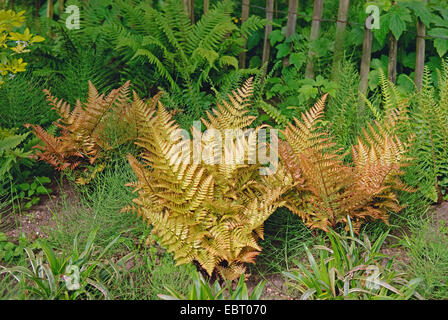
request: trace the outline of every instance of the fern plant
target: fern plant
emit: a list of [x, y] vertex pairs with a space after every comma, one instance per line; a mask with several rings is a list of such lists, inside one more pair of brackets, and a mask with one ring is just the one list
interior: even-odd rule
[[56, 120], [56, 114], [48, 105], [45, 99], [45, 94], [41, 91], [49, 84], [46, 80], [33, 76], [31, 70], [27, 70], [26, 72], [17, 74], [15, 78], [8, 81], [0, 88], [0, 127], [7, 128], [18, 128], [20, 133], [26, 130], [23, 126], [31, 121], [44, 127], [50, 125], [52, 121]]
[[[134, 94], [134, 103], [129, 102], [129, 82], [117, 89], [113, 90], [106, 96], [98, 93], [93, 84], [89, 82], [89, 92], [87, 102], [83, 105], [79, 100], [73, 110], [69, 104], [52, 96], [50, 92], [46, 90], [47, 99], [60, 118], [55, 123], [61, 131], [61, 136], [54, 136], [38, 125], [27, 124], [26, 126], [32, 128], [34, 134], [43, 142], [35, 147], [36, 151], [35, 157], [48, 163], [58, 170], [62, 171], [66, 169], [85, 168], [100, 159], [104, 159], [110, 151], [129, 141], [134, 141], [137, 135], [134, 118], [134, 106], [143, 102]], [[112, 125], [114, 131], [121, 133], [113, 139], [107, 134]], [[87, 179], [80, 177], [77, 183], [87, 183], [92, 176]], [[105, 167], [101, 163], [92, 173], [94, 174]]]
[[[136, 84], [141, 91], [155, 90], [159, 85], [169, 93], [180, 108], [185, 108], [185, 114], [197, 120], [213, 101], [209, 88], [222, 85], [229, 78], [233, 78], [236, 74], [247, 75], [251, 70], [238, 70], [238, 54], [244, 50], [243, 38], [264, 25], [264, 20], [253, 15], [239, 27], [232, 20], [232, 1], [221, 1], [200, 18], [201, 19], [192, 26], [181, 1], [173, 0], [164, 1], [160, 9], [156, 5], [152, 6], [145, 1], [118, 1], [105, 0], [86, 3], [85, 22], [87, 26], [84, 32], [102, 47], [113, 45], [112, 49], [120, 55], [120, 59], [127, 67], [124, 72], [135, 75], [138, 70], [144, 70], [142, 81]], [[147, 78], [152, 79], [149, 84]]]
[[348, 60], [344, 60], [337, 73], [334, 80], [339, 85], [334, 96], [330, 96], [325, 114], [325, 119], [329, 127], [330, 132], [334, 136], [337, 143], [346, 149], [350, 148], [352, 144], [356, 142], [356, 138], [359, 134], [363, 125], [365, 122], [363, 118], [359, 113], [358, 102], [359, 76], [356, 65], [352, 62]]
[[[48, 82], [47, 87], [52, 87], [52, 93], [70, 103], [75, 104], [78, 99], [83, 100], [87, 98], [88, 88], [88, 81], [92, 82], [99, 91], [111, 91], [118, 83], [123, 84], [127, 81], [132, 79], [133, 83], [140, 77], [137, 69], [133, 70], [132, 77], [121, 77], [121, 73], [125, 71], [125, 65], [118, 58], [118, 53], [114, 51], [110, 44], [98, 43], [87, 34], [84, 27], [78, 30], [68, 30], [66, 26], [67, 13], [63, 18], [58, 21], [45, 18], [38, 20], [40, 29], [44, 33], [52, 35], [51, 40], [33, 47], [30, 57], [33, 67], [32, 71], [33, 75], [43, 77]], [[81, 4], [70, 0], [66, 5], [74, 4], [81, 7]]]
[[[406, 176], [410, 183], [419, 186], [419, 191], [428, 199], [434, 202], [441, 202], [447, 191], [448, 181], [447, 177], [448, 171], [448, 130], [447, 126], [448, 120], [448, 61], [443, 61], [441, 70], [437, 70], [437, 75], [433, 76], [427, 67], [425, 67], [421, 90], [412, 95], [402, 95], [394, 84], [390, 83], [382, 72], [380, 76], [381, 92], [381, 108], [365, 98], [365, 100], [378, 121], [382, 122], [386, 118], [387, 110], [396, 107], [400, 110], [400, 117], [395, 132], [403, 139], [413, 138], [413, 143], [408, 155], [413, 159], [413, 166], [409, 168]], [[436, 83], [433, 78], [437, 79]]]
[[[245, 270], [244, 263], [253, 263], [261, 249], [256, 240], [263, 237], [263, 222], [283, 203], [280, 198], [285, 190], [284, 182], [265, 184], [259, 174], [260, 165], [247, 164], [255, 150], [250, 147], [261, 127], [255, 128], [246, 139], [243, 135], [237, 135], [228, 140], [224, 147], [216, 144], [217, 140], [202, 141], [203, 150], [211, 147], [219, 152], [201, 156], [204, 161], [190, 161], [190, 154], [186, 158], [182, 153], [183, 146], [194, 146], [190, 139], [182, 140], [180, 136], [172, 137], [179, 128], [160, 102], [155, 116], [153, 110], [143, 109], [139, 113], [138, 130], [142, 133], [136, 144], [144, 149], [141, 162], [129, 154], [128, 159], [139, 181], [130, 184], [138, 193], [138, 197], [134, 201], [134, 205], [123, 209], [135, 211], [153, 226], [152, 232], [160, 237], [162, 243], [173, 253], [178, 265], [195, 261], [211, 276], [216, 270], [223, 278], [231, 280], [238, 278]], [[227, 129], [246, 130], [255, 119], [247, 114], [247, 103], [253, 91], [252, 81], [248, 80], [241, 89], [234, 92], [227, 101], [218, 104], [218, 108], [209, 113], [207, 119], [202, 119], [205, 126], [218, 132], [224, 136]], [[220, 152], [223, 160], [216, 164], [211, 160]], [[194, 136], [201, 133], [193, 127], [192, 132]]]
[[438, 74], [438, 87], [436, 87], [431, 79], [431, 74], [426, 67], [424, 74], [422, 87], [416, 96], [412, 114], [412, 127], [415, 134], [415, 147], [412, 154], [416, 160], [416, 169], [422, 173], [418, 175], [417, 180], [426, 196], [436, 203], [442, 201], [443, 195], [447, 193], [448, 186], [448, 96], [448, 61], [443, 62], [443, 69]]
[[[362, 223], [369, 218], [382, 220], [388, 223], [388, 210], [399, 212], [401, 208], [394, 190], [412, 191], [401, 182], [400, 177], [403, 173], [402, 168], [408, 161], [406, 156], [407, 144], [402, 143], [398, 137], [392, 134], [377, 122], [369, 126], [358, 139], [357, 144], [352, 146], [352, 164], [346, 164], [343, 160], [344, 154], [336, 145], [322, 123], [326, 94], [313, 108], [302, 114], [302, 121], [295, 119], [295, 124], [290, 124], [283, 132], [286, 140], [280, 144], [280, 154], [283, 164], [294, 180], [293, 190], [286, 195], [287, 207], [293, 212], [299, 215], [309, 227], [322, 229], [327, 231], [329, 227], [333, 228], [339, 223], [347, 223], [347, 215], [352, 219], [354, 228], [357, 232]], [[393, 116], [386, 126], [392, 127], [396, 124]]]

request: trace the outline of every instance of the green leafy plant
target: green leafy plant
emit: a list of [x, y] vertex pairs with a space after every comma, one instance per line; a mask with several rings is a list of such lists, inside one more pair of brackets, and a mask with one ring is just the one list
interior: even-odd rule
[[448, 186], [446, 179], [448, 175], [448, 130], [447, 126], [448, 120], [448, 61], [444, 61], [442, 70], [438, 71], [438, 85], [435, 86], [428, 68], [425, 68], [423, 80], [422, 88], [415, 98], [415, 108], [412, 113], [413, 124], [412, 128], [416, 135], [415, 142], [416, 146], [414, 152], [416, 160], [416, 164], [421, 175], [417, 177], [424, 193], [433, 201], [441, 201], [443, 194], [447, 194]]
[[413, 276], [421, 278], [422, 280], [418, 287], [419, 292], [427, 299], [445, 299], [448, 295], [448, 269], [445, 267], [448, 263], [448, 249], [446, 244], [448, 237], [448, 229], [446, 223], [441, 219], [438, 221], [432, 217], [421, 217], [415, 216], [410, 219], [410, 226], [411, 232], [403, 235], [399, 242], [406, 250], [406, 254], [408, 258], [406, 265], [407, 272]]
[[205, 280], [203, 276], [198, 272], [196, 271], [192, 273], [193, 283], [188, 295], [186, 296], [170, 288], [166, 288], [170, 295], [160, 294], [157, 296], [164, 300], [260, 300], [265, 286], [265, 281], [258, 283], [253, 289], [250, 295], [246, 284], [244, 280], [244, 275], [241, 275], [235, 287], [233, 285], [233, 281], [227, 281], [223, 286], [217, 281], [212, 284]]
[[[349, 235], [339, 235], [331, 229], [327, 234], [327, 239], [323, 240], [321, 245], [315, 246], [319, 253], [317, 258], [310, 252], [309, 248], [305, 247], [309, 265], [310, 266], [297, 262], [298, 269], [294, 271], [282, 272], [291, 281], [290, 286], [299, 291], [303, 300], [313, 299], [326, 300], [334, 300], [399, 299], [407, 300], [413, 297], [422, 298], [415, 290], [421, 280], [415, 279], [408, 281], [404, 278], [405, 274], [398, 273], [392, 269], [393, 260], [379, 251], [389, 233], [383, 233], [372, 243], [366, 234], [363, 240], [355, 237], [352, 228]], [[386, 258], [386, 264], [380, 263]], [[326, 241], [330, 242], [328, 246]]]
[[0, 127], [7, 128], [17, 128], [17, 133], [24, 133], [26, 129], [24, 125], [31, 122], [42, 126], [47, 127], [56, 119], [56, 113], [52, 111], [45, 98], [43, 90], [48, 84], [48, 80], [37, 76], [33, 76], [32, 69], [28, 69], [27, 71], [19, 74], [13, 79], [7, 81], [0, 89]]
[[[283, 78], [274, 77], [268, 80], [268, 85], [271, 84], [266, 93], [266, 98], [270, 99], [274, 97], [278, 99], [279, 97], [282, 101], [277, 107], [280, 113], [285, 117], [290, 120], [295, 116], [301, 113], [304, 109], [311, 101], [315, 101], [317, 97], [321, 96], [322, 94], [327, 93], [331, 96], [335, 95], [337, 87], [337, 84], [319, 75], [315, 79], [303, 78], [294, 68], [283, 70]], [[260, 104], [261, 108], [275, 120], [279, 124], [286, 124], [280, 119], [276, 119], [275, 114], [271, 116], [269, 108], [266, 104]]]
[[384, 73], [380, 73], [381, 101], [377, 103], [364, 99], [377, 120], [381, 122], [386, 120], [386, 114], [392, 109], [397, 107], [400, 111], [400, 118], [397, 123], [396, 132], [402, 139], [412, 139], [412, 144], [409, 151], [409, 155], [413, 160], [413, 165], [408, 170], [407, 178], [412, 185], [418, 185], [420, 191], [428, 200], [440, 203], [447, 194], [448, 182], [447, 176], [448, 172], [448, 131], [447, 127], [448, 119], [448, 61], [442, 61], [442, 67], [432, 74], [426, 65], [421, 90], [414, 94], [402, 94], [397, 87], [387, 79]]
[[334, 81], [339, 85], [334, 95], [330, 95], [324, 118], [324, 123], [328, 128], [337, 143], [346, 150], [349, 150], [356, 140], [365, 124], [364, 118], [360, 115], [358, 106], [359, 96], [359, 76], [356, 65], [350, 60], [344, 59], [341, 64], [335, 76]]
[[[59, 254], [44, 240], [40, 239], [36, 241], [33, 247], [26, 248], [27, 260], [29, 267], [17, 266], [8, 268], [0, 266], [1, 270], [0, 274], [9, 273], [21, 286], [24, 291], [24, 298], [37, 298], [51, 300], [100, 299], [98, 298], [112, 299], [104, 283], [108, 283], [116, 273], [117, 269], [103, 263], [101, 259], [115, 243], [119, 240], [120, 236], [118, 236], [114, 239], [100, 252], [96, 251], [94, 245], [96, 234], [96, 230], [88, 235], [84, 249], [81, 251], [79, 247], [79, 237], [75, 236], [72, 249], [69, 254], [65, 253]], [[39, 249], [37, 255], [33, 250], [33, 248]]]
[[40, 177], [36, 177], [30, 182], [26, 182], [19, 184], [14, 184], [11, 186], [12, 200], [18, 203], [22, 209], [26, 210], [30, 209], [34, 205], [38, 204], [40, 200], [40, 196], [47, 195], [52, 193], [52, 189], [45, 186], [51, 183], [51, 179], [48, 177], [42, 176]]
[[17, 164], [22, 160], [29, 164], [29, 160], [27, 161], [28, 158], [31, 153], [30, 151], [26, 151], [22, 148], [20, 148], [21, 144], [25, 141], [29, 133], [18, 135], [17, 136], [13, 130], [4, 129], [0, 128], [0, 181], [6, 181], [7, 178], [12, 179], [12, 172], [17, 169]]
[[21, 173], [24, 169], [24, 167], [30, 167], [32, 164], [32, 160], [28, 158], [31, 154], [31, 150], [25, 150], [24, 143], [29, 133], [21, 134], [15, 134], [15, 130], [9, 130], [0, 128], [0, 199], [3, 198], [5, 203], [11, 203], [13, 190], [16, 187], [17, 183], [16, 179], [20, 179]]
[[[317, 75], [316, 79], [303, 77], [308, 53], [307, 51], [308, 47], [304, 44], [305, 36], [297, 32], [287, 39], [281, 30], [274, 30], [270, 36], [270, 42], [277, 50], [276, 58], [273, 62], [273, 67], [269, 75], [265, 80], [263, 99], [266, 101], [259, 101], [259, 105], [264, 112], [272, 119], [277, 126], [284, 127], [295, 116], [299, 114], [313, 101], [318, 97], [326, 93], [333, 97], [338, 87], [337, 83], [328, 79], [323, 75]], [[287, 56], [289, 65], [283, 65], [283, 69], [279, 67]], [[324, 56], [327, 52], [321, 52]], [[281, 73], [277, 72], [280, 68]]]
[[41, 195], [49, 194], [53, 191], [46, 186], [52, 182], [48, 176], [39, 176], [37, 174], [46, 172], [41, 168], [37, 168], [36, 163], [32, 158], [32, 149], [37, 141], [29, 138], [29, 133], [21, 134], [16, 134], [14, 130], [0, 129], [0, 199], [2, 199], [6, 207], [12, 206], [15, 211], [26, 210], [39, 203]]
[[23, 233], [19, 238], [18, 244], [12, 243], [14, 242], [9, 241], [5, 233], [0, 232], [0, 262], [13, 263], [19, 261], [24, 255], [24, 248], [28, 245], [28, 241], [25, 235]]

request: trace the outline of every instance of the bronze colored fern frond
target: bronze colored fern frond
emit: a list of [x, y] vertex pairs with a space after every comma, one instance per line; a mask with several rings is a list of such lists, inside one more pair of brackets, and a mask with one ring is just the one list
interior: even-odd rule
[[[382, 125], [376, 121], [363, 131], [363, 135], [358, 138], [358, 144], [352, 147], [352, 164], [344, 164], [344, 154], [336, 146], [329, 134], [318, 120], [322, 117], [324, 98], [309, 111], [302, 115], [302, 121], [295, 120], [296, 125], [291, 124], [284, 130], [285, 142], [280, 144], [280, 156], [285, 169], [295, 181], [294, 188], [285, 195], [286, 206], [293, 212], [299, 215], [309, 227], [322, 229], [327, 231], [329, 227], [333, 228], [339, 223], [347, 223], [347, 215], [352, 219], [355, 232], [368, 219], [380, 219], [388, 223], [388, 210], [397, 212], [401, 210], [395, 190], [413, 191], [399, 179], [403, 175], [402, 168], [407, 165], [408, 159], [406, 153], [409, 146], [401, 142], [397, 135], [393, 134], [395, 128]], [[391, 115], [386, 124], [394, 127], [398, 122], [398, 110], [391, 110]]]
[[[47, 96], [47, 100], [60, 117], [55, 123], [60, 128], [60, 137], [54, 136], [45, 131], [41, 126], [27, 125], [42, 142], [43, 144], [36, 147], [36, 157], [41, 160], [46, 161], [58, 170], [75, 169], [81, 166], [92, 165], [98, 158], [106, 156], [107, 152], [128, 141], [135, 139], [136, 134], [131, 134], [137, 126], [129, 119], [136, 118], [135, 113], [140, 112], [149, 116], [154, 108], [146, 104], [141, 105], [141, 100], [135, 95], [133, 104], [129, 98], [129, 91], [130, 83], [126, 82], [123, 86], [110, 92], [107, 96], [99, 93], [90, 81], [87, 103], [82, 104], [79, 100], [73, 108], [67, 103], [52, 96], [48, 90], [44, 90]], [[116, 130], [120, 128], [124, 131], [111, 143], [112, 139], [108, 135], [109, 130]], [[89, 177], [80, 179], [84, 181], [89, 181]], [[93, 170], [95, 175], [98, 170]], [[97, 168], [103, 168], [102, 164]]]
[[[245, 271], [244, 263], [252, 263], [261, 250], [256, 241], [263, 237], [263, 222], [284, 202], [281, 198], [286, 187], [280, 183], [266, 184], [258, 173], [260, 165], [248, 164], [248, 159], [254, 152], [250, 147], [257, 135], [257, 128], [244, 135], [254, 118], [247, 115], [247, 105], [253, 90], [252, 82], [250, 78], [240, 90], [236, 91], [229, 97], [229, 101], [220, 103], [217, 109], [208, 114], [208, 119], [203, 121], [209, 131], [213, 129], [224, 135], [228, 129], [237, 129], [238, 133], [230, 137], [226, 145], [222, 146], [212, 139], [207, 142], [201, 140], [200, 147], [216, 147], [216, 151], [228, 154], [221, 158], [222, 162], [218, 163], [213, 162], [214, 155], [204, 155], [205, 161], [195, 161], [190, 157], [184, 157], [182, 153], [183, 147], [193, 147], [192, 140], [183, 140], [174, 136], [179, 128], [162, 104], [158, 102], [157, 112], [150, 122], [138, 121], [138, 129], [141, 134], [136, 143], [143, 149], [140, 161], [129, 155], [129, 161], [138, 179], [137, 183], [130, 184], [139, 195], [134, 201], [134, 206], [125, 209], [135, 211], [153, 225], [153, 233], [160, 237], [163, 245], [173, 252], [178, 265], [195, 261], [209, 274], [217, 272], [226, 279], [235, 279]], [[238, 157], [242, 162], [232, 160]]]

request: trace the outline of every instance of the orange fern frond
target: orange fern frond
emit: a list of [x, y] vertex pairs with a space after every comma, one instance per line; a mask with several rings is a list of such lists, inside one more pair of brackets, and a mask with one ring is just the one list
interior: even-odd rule
[[[254, 153], [249, 146], [257, 136], [257, 128], [247, 135], [234, 134], [225, 146], [219, 146], [219, 151], [226, 152], [221, 163], [213, 163], [213, 155], [201, 154], [201, 161], [193, 162], [189, 152], [186, 158], [183, 153], [183, 147], [191, 151], [194, 145], [191, 140], [175, 136], [179, 127], [159, 100], [156, 115], [150, 115], [151, 121], [137, 121], [139, 137], [136, 143], [142, 150], [140, 162], [131, 156], [127, 157], [139, 181], [132, 186], [139, 196], [134, 201], [137, 213], [153, 225], [152, 232], [160, 237], [162, 244], [174, 253], [177, 263], [181, 264], [195, 261], [209, 274], [216, 272], [227, 279], [233, 279], [245, 271], [244, 263], [253, 262], [260, 250], [257, 240], [263, 237], [263, 222], [284, 202], [281, 198], [285, 188], [280, 179], [271, 185], [261, 178], [258, 171], [260, 166], [248, 163], [248, 157]], [[251, 78], [241, 89], [235, 91], [228, 101], [221, 102], [216, 110], [208, 114], [208, 120], [202, 120], [208, 129], [214, 129], [222, 133], [230, 129], [238, 129], [244, 132], [253, 121], [253, 117], [247, 116], [247, 104], [253, 89]], [[200, 147], [217, 146], [216, 141], [206, 142], [201, 140]], [[139, 119], [148, 118], [146, 111], [139, 111]], [[202, 134], [193, 130], [193, 134]], [[233, 160], [242, 159], [242, 163]], [[137, 109], [141, 109], [140, 103]]]
[[[394, 128], [375, 122], [369, 125], [367, 130], [363, 130], [363, 135], [358, 140], [358, 144], [352, 147], [352, 165], [343, 163], [344, 155], [336, 146], [329, 134], [319, 121], [323, 115], [325, 96], [309, 111], [302, 114], [302, 121], [295, 119], [295, 125], [289, 124], [283, 133], [286, 141], [280, 144], [280, 156], [285, 169], [296, 182], [294, 188], [285, 195], [286, 206], [293, 212], [299, 215], [309, 227], [327, 230], [339, 223], [347, 223], [347, 216], [351, 216], [355, 231], [359, 230], [360, 225], [367, 219], [380, 219], [388, 223], [388, 211], [400, 211], [401, 207], [394, 191], [401, 190], [412, 191], [399, 179], [403, 173], [401, 169], [407, 164], [407, 145], [402, 143], [398, 137], [393, 134]], [[387, 125], [393, 126], [398, 124], [398, 111], [392, 110]]]
[[[104, 157], [107, 152], [128, 141], [135, 139], [135, 135], [130, 133], [133, 127], [130, 119], [135, 117], [130, 113], [135, 113], [140, 108], [139, 112], [146, 112], [149, 117], [149, 111], [142, 111], [147, 105], [141, 105], [140, 99], [134, 95], [134, 100], [132, 104], [129, 98], [129, 92], [130, 82], [128, 81], [121, 87], [112, 91], [106, 96], [99, 93], [90, 81], [87, 102], [83, 104], [78, 100], [72, 111], [70, 104], [56, 98], [47, 90], [43, 90], [47, 96], [47, 100], [60, 117], [55, 123], [60, 129], [60, 137], [51, 135], [39, 126], [28, 125], [37, 137], [41, 139], [42, 145], [37, 146], [37, 157], [41, 160], [46, 161], [58, 170], [73, 169], [83, 166], [93, 165], [99, 157]], [[91, 181], [89, 177], [83, 177], [78, 181]], [[100, 168], [101, 166], [92, 171], [93, 176]], [[111, 135], [112, 130], [115, 134]]]

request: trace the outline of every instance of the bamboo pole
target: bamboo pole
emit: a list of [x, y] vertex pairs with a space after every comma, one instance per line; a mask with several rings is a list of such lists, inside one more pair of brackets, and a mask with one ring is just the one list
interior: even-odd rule
[[53, 0], [47, 0], [47, 12], [46, 14], [47, 18], [52, 19], [53, 19], [54, 11], [54, 5]]
[[194, 0], [190, 0], [190, 16], [191, 24], [194, 24], [195, 23], [194, 8]]
[[189, 15], [190, 11], [190, 0], [183, 0], [183, 2], [185, 13]]
[[209, 0], [204, 0], [203, 3], [203, 11], [205, 15], [207, 12], [208, 12], [210, 3], [209, 4]]
[[61, 16], [63, 14], [65, 6], [64, 7], [64, 3], [65, 1], [63, 0], [59, 0], [59, 15]]
[[398, 42], [394, 35], [390, 32], [389, 49], [389, 53], [388, 74], [388, 78], [392, 83], [396, 83], [397, 73], [397, 56]]
[[273, 13], [274, 9], [274, 0], [266, 0], [266, 19], [268, 20], [268, 24], [266, 25], [263, 49], [262, 61], [262, 65], [263, 65], [269, 61], [270, 51], [270, 42], [269, 37], [272, 30]]
[[35, 0], [35, 8], [34, 15], [37, 19], [39, 17], [39, 13], [41, 6], [40, 0]]
[[[360, 92], [359, 101], [359, 115], [363, 116], [365, 112], [365, 104], [364, 100], [361, 95], [366, 95], [368, 86], [368, 77], [370, 70], [371, 56], [373, 35], [372, 31], [368, 28], [366, 24], [365, 25], [364, 30], [364, 34], [362, 56], [360, 72], [360, 77], [359, 94]], [[370, 18], [366, 18], [366, 22], [367, 24], [367, 20]]]
[[[297, 22], [298, 0], [289, 0], [288, 9], [288, 14], [286, 32], [286, 38], [290, 37], [294, 34], [296, 27]], [[283, 66], [288, 66], [289, 64], [289, 56], [286, 56], [283, 62]]]
[[[241, 20], [243, 24], [249, 17], [250, 4], [250, 0], [242, 0], [242, 15]], [[244, 51], [239, 54], [239, 64], [240, 68], [246, 68], [246, 51]], [[245, 37], [244, 42], [244, 50], [246, 49], [247, 40]]]
[[332, 69], [332, 73], [331, 77], [333, 80], [336, 76], [339, 69], [340, 64], [344, 54], [345, 40], [345, 34], [350, 3], [350, 0], [340, 0], [339, 4], [338, 15], [338, 19], [336, 29], [335, 41], [334, 50], [334, 55]]
[[[422, 21], [418, 17], [417, 26], [417, 30], [416, 53], [415, 74], [414, 81], [416, 86], [419, 91], [422, 86], [422, 82], [424, 70], [425, 54], [425, 44], [426, 28]], [[428, 0], [422, 0], [426, 4]]]
[[[320, 26], [323, 12], [323, 4], [324, 0], [314, 0], [314, 4], [311, 29], [310, 34], [310, 42], [318, 38], [320, 30]], [[308, 59], [306, 67], [305, 77], [310, 78], [314, 78], [314, 67], [315, 53], [310, 49], [308, 53]]]
[[[392, 32], [390, 32], [389, 45], [389, 51], [388, 72], [388, 78], [392, 83], [396, 83], [397, 71], [397, 59], [398, 41]], [[397, 5], [396, 1], [393, 1], [393, 5], [395, 6]]]

